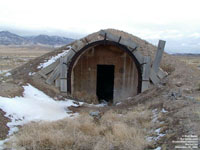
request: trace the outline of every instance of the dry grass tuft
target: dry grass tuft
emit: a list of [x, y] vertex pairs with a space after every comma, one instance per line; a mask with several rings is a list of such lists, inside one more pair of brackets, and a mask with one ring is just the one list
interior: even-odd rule
[[[112, 149], [141, 150], [148, 146], [149, 142], [148, 144], [144, 137], [148, 134], [146, 129], [151, 128], [152, 124], [150, 122], [151, 115], [151, 111], [144, 110], [144, 107], [139, 110], [131, 110], [120, 114], [116, 112], [112, 111], [108, 111], [101, 117], [99, 121], [95, 121], [94, 118], [85, 113], [80, 114], [79, 117], [73, 119], [67, 118], [59, 121], [53, 122], [48, 122], [30, 123], [22, 127], [18, 133], [12, 137], [10, 141], [7, 143], [8, 147], [17, 148], [15, 149], [36, 150], [52, 149], [57, 150], [71, 150], [69, 149], [78, 150], [108, 150]], [[16, 145], [12, 144], [16, 142]]]
[[169, 74], [170, 74], [175, 71], [175, 67], [171, 64], [161, 64], [161, 68], [166, 72]]

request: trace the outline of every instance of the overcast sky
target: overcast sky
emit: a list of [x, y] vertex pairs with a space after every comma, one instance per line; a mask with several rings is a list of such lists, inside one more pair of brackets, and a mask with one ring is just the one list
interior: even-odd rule
[[0, 1], [0, 29], [11, 28], [21, 30], [45, 31], [50, 34], [63, 33], [71, 32], [83, 35], [107, 28], [113, 28], [123, 30], [147, 40], [155, 41], [159, 39], [169, 40], [179, 40], [187, 38], [200, 38], [200, 0], [69, 0], [5, 0]]

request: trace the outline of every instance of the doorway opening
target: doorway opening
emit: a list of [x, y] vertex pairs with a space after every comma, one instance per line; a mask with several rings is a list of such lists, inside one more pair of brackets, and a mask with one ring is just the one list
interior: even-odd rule
[[103, 100], [108, 102], [111, 103], [113, 102], [113, 97], [114, 81], [114, 65], [97, 65], [97, 89], [96, 93], [99, 101], [102, 102]]

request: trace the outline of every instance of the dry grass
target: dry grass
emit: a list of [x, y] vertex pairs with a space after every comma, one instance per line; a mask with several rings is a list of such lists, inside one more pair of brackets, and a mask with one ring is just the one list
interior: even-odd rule
[[53, 50], [53, 48], [52, 47], [38, 46], [4, 46], [0, 45], [0, 71], [13, 69], [14, 68], [19, 66], [22, 65], [30, 60], [40, 56]]
[[200, 119], [200, 111], [199, 109], [196, 113]]
[[173, 65], [169, 64], [162, 64], [161, 67], [163, 70], [169, 74], [170, 74], [175, 71], [175, 67]]
[[10, 141], [6, 144], [12, 147], [17, 149], [34, 150], [42, 150], [46, 149], [51, 150], [71, 150], [69, 149], [78, 150], [134, 150], [142, 150], [149, 145], [145, 139], [147, 132], [152, 126], [150, 122], [151, 115], [151, 111], [147, 111], [142, 108], [139, 110], [132, 110], [120, 114], [113, 111], [109, 111], [102, 115], [102, 116], [98, 121], [86, 113], [82, 113], [79, 117], [72, 119], [67, 118], [56, 122], [51, 122], [30, 123], [22, 127], [18, 133], [12, 137]]
[[195, 68], [200, 68], [200, 56], [196, 55], [197, 56], [177, 56], [179, 59], [189, 65], [194, 67]]

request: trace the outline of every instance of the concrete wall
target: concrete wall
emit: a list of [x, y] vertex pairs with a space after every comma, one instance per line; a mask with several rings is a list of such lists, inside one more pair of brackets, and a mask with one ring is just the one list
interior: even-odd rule
[[115, 66], [114, 79], [114, 89], [113, 102], [116, 102], [124, 99], [130, 97], [137, 95], [138, 83], [138, 72], [135, 64], [132, 58], [124, 51], [115, 46], [107, 45], [100, 45], [93, 48], [91, 48], [85, 51], [76, 61], [74, 67], [72, 71], [72, 77], [71, 82], [72, 86], [72, 96], [82, 99], [88, 100], [90, 100], [86, 102], [95, 102], [96, 94], [96, 88], [97, 70], [97, 66], [98, 64], [105, 65], [113, 65]]

